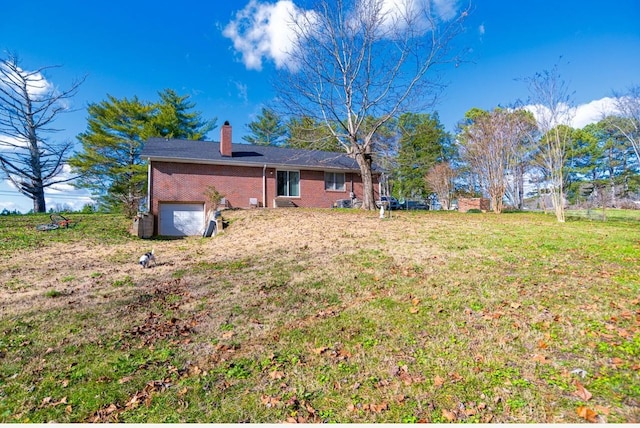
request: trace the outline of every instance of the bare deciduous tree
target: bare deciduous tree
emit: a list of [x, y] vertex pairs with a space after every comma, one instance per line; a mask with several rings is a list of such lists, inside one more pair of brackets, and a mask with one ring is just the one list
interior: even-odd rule
[[572, 129], [569, 125], [575, 110], [571, 103], [571, 96], [566, 83], [559, 75], [558, 67], [554, 66], [553, 70], [537, 73], [532, 77], [525, 80], [529, 84], [530, 100], [530, 106], [538, 123], [538, 128], [543, 137], [531, 142], [536, 144], [537, 154], [534, 161], [543, 172], [549, 186], [549, 190], [555, 214], [558, 222], [565, 222], [564, 201], [564, 181], [563, 172], [568, 144], [571, 137]]
[[617, 96], [615, 104], [620, 116], [626, 120], [622, 121], [611, 121], [611, 125], [615, 127], [627, 140], [632, 147], [639, 163], [640, 163], [640, 84], [629, 89], [627, 93]]
[[532, 113], [522, 109], [518, 109], [512, 112], [512, 122], [514, 143], [512, 148], [514, 152], [511, 158], [512, 163], [509, 167], [510, 171], [507, 183], [505, 197], [513, 206], [523, 210], [525, 198], [524, 186], [526, 173], [531, 169], [531, 162], [533, 151], [529, 137], [536, 134], [538, 130], [536, 121]]
[[[319, 0], [315, 10], [292, 16], [291, 28], [295, 35], [289, 55], [293, 65], [282, 70], [277, 86], [281, 103], [292, 116], [307, 116], [324, 123], [346, 152], [355, 158], [359, 166], [364, 186], [363, 209], [375, 209], [372, 170], [372, 160], [374, 136], [385, 124], [405, 111], [431, 106], [442, 85], [437, 78], [436, 68], [446, 63], [457, 63], [458, 59], [450, 51], [450, 40], [462, 30], [461, 23], [467, 15], [467, 10], [460, 13], [440, 10], [441, 3], [430, 0], [419, 1], [401, 0], [392, 2], [381, 0]], [[373, 123], [365, 123], [374, 118]]]
[[467, 113], [470, 123], [464, 127], [459, 139], [462, 157], [469, 163], [472, 170], [477, 174], [481, 181], [481, 185], [490, 197], [493, 211], [499, 214], [503, 209], [503, 201], [508, 185], [508, 176], [513, 175], [519, 160], [519, 144], [523, 139], [526, 128], [521, 120], [526, 116], [517, 112], [497, 108], [489, 112], [477, 109], [473, 109]]
[[75, 95], [84, 78], [73, 83], [68, 91], [60, 91], [54, 87], [45, 79], [43, 72], [51, 67], [43, 67], [33, 71], [27, 71], [21, 68], [17, 55], [9, 54], [7, 58], [0, 60], [0, 170], [16, 187], [18, 191], [32, 200], [34, 212], [46, 212], [44, 189], [55, 184], [69, 181], [73, 178], [58, 178], [74, 144], [70, 141], [64, 142], [51, 141], [46, 135], [61, 131], [53, 127], [53, 122], [60, 113], [70, 112], [67, 100]]
[[441, 205], [443, 207], [447, 210], [449, 210], [451, 206], [451, 201], [454, 189], [454, 181], [457, 175], [456, 171], [451, 166], [449, 162], [441, 162], [430, 168], [424, 178], [430, 190], [436, 194]]

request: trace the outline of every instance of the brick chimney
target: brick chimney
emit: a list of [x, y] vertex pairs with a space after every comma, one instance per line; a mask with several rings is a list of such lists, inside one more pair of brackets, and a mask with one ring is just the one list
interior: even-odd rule
[[231, 157], [232, 155], [232, 128], [227, 120], [221, 128], [220, 147], [220, 152], [222, 156], [226, 156]]

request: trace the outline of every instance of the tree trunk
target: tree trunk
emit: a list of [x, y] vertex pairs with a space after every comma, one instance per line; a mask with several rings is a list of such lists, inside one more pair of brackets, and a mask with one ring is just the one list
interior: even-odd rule
[[563, 195], [562, 186], [554, 187], [551, 194], [554, 211], [558, 222], [565, 223], [565, 216], [563, 200]]
[[373, 185], [372, 164], [371, 156], [365, 153], [357, 152], [356, 151], [355, 158], [360, 168], [361, 175], [363, 186], [363, 203], [362, 208], [368, 210], [376, 210], [374, 191]]
[[46, 213], [46, 207], [44, 190], [42, 186], [38, 186], [33, 194], [32, 193], [33, 199], [33, 209], [34, 213]]
[[491, 197], [493, 209], [494, 213], [499, 214], [502, 212], [502, 206], [501, 197], [498, 195], [492, 195]]
[[524, 165], [520, 163], [517, 167], [517, 197], [516, 195], [517, 203], [517, 209], [522, 210], [524, 206]]
[[611, 202], [612, 208], [616, 208], [616, 198], [615, 181], [613, 178], [613, 176], [611, 176], [612, 178], [610, 179], [611, 195]]

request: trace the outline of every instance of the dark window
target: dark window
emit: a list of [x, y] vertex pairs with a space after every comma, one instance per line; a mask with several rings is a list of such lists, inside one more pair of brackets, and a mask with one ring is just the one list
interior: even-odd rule
[[277, 171], [277, 196], [298, 197], [300, 196], [300, 186], [299, 179], [300, 175], [299, 171]]
[[325, 190], [336, 191], [345, 191], [345, 173], [325, 172]]

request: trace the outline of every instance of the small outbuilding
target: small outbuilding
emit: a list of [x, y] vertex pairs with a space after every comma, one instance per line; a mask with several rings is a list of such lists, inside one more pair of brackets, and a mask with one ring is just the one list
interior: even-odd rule
[[490, 200], [486, 198], [464, 198], [460, 197], [462, 198], [458, 198], [458, 212], [467, 212], [472, 209], [482, 210], [480, 211], [485, 212], [490, 211]]

